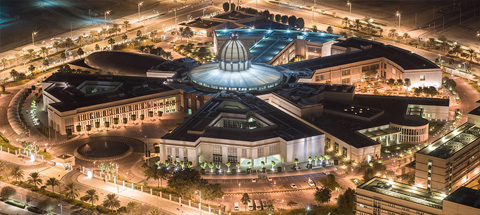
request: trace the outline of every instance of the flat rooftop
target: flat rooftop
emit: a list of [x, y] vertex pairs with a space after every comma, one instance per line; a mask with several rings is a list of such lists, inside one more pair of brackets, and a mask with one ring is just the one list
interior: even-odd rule
[[397, 47], [359, 38], [350, 38], [346, 40], [335, 44], [335, 46], [348, 47], [353, 47], [361, 50], [355, 51], [308, 60], [282, 65], [284, 67], [291, 69], [307, 69], [311, 71], [358, 62], [373, 59], [384, 57], [394, 62], [406, 70], [423, 69], [436, 69], [440, 68], [436, 64], [421, 56], [413, 53], [407, 50], [401, 49]]
[[209, 28], [223, 24], [222, 22], [210, 20], [202, 19], [199, 18], [192, 21], [180, 24], [181, 25], [190, 27], [201, 28], [205, 29]]
[[[193, 142], [202, 137], [247, 141], [256, 141], [269, 139], [279, 137], [287, 141], [308, 137], [317, 136], [323, 133], [296, 119], [288, 114], [276, 108], [264, 101], [256, 97], [242, 94], [230, 94], [224, 97], [220, 96], [212, 98], [184, 122], [170, 133], [166, 134], [162, 139], [189, 141]], [[257, 123], [254, 128], [248, 123]]]
[[320, 43], [324, 43], [329, 41], [334, 40], [340, 37], [339, 35], [329, 34], [321, 32], [306, 32], [294, 30], [266, 29], [253, 29], [250, 28], [246, 29], [227, 29], [215, 30], [216, 37], [220, 38], [224, 37], [228, 39], [233, 32], [239, 35], [240, 39], [244, 37], [256, 38], [260, 39], [250, 48], [250, 50], [252, 57], [252, 62], [257, 63], [268, 63], [274, 57], [290, 43], [295, 39], [300, 38], [312, 42]]
[[95, 75], [65, 74], [67, 73], [55, 73], [43, 82], [49, 82], [54, 84], [43, 90], [61, 101], [49, 105], [62, 112], [84, 107], [100, 104], [142, 96], [169, 91], [173, 89], [163, 84], [165, 79], [146, 77], [118, 76]]
[[275, 94], [289, 101], [299, 107], [307, 105], [312, 105], [317, 104], [322, 102], [318, 97], [319, 94], [327, 92], [336, 92], [340, 93], [353, 94], [355, 90], [355, 87], [351, 85], [339, 85], [317, 84], [297, 84], [293, 86], [294, 87], [279, 90]]
[[383, 178], [375, 177], [365, 182], [357, 187], [357, 189], [362, 189], [400, 199], [414, 203], [423, 205], [439, 209], [443, 209], [442, 201], [446, 196], [438, 192], [432, 191], [414, 186], [406, 184], [396, 182]]
[[470, 123], [465, 123], [444, 136], [436, 140], [428, 146], [425, 147], [416, 153], [423, 154], [444, 159], [448, 159], [453, 155], [467, 146], [475, 142], [477, 142], [480, 137], [480, 127], [474, 124]]
[[220, 14], [215, 16], [215, 18], [230, 20], [234, 21], [243, 19], [248, 18], [255, 17], [255, 15], [244, 13], [237, 11], [230, 11], [232, 12], [222, 13]]
[[463, 205], [480, 209], [480, 193], [478, 190], [465, 187], [462, 186], [446, 197], [444, 200], [457, 203]]
[[407, 113], [408, 106], [409, 104], [424, 105], [440, 106], [449, 107], [449, 99], [428, 98], [414, 97], [389, 96], [373, 95], [363, 95], [357, 94], [353, 103], [361, 105], [375, 107], [383, 110], [388, 113], [391, 113], [397, 115], [403, 115]]
[[[476, 115], [480, 116], [480, 106], [476, 108], [469, 112], [468, 114]], [[479, 101], [476, 102], [479, 103]]]

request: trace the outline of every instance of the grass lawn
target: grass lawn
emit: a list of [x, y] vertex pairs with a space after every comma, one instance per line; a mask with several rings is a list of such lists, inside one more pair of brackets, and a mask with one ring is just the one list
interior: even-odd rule
[[10, 144], [7, 138], [0, 134], [0, 144], [5, 152], [6, 150], [7, 152], [7, 148], [10, 148], [10, 151], [13, 151], [18, 149], [18, 147], [16, 147]]

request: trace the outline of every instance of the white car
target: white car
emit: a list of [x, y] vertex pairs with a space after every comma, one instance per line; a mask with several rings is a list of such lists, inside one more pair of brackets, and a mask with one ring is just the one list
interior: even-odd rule
[[266, 179], [271, 182], [272, 180], [273, 182], [273, 179], [269, 177]]
[[250, 181], [255, 182], [257, 182], [257, 180], [258, 179], [254, 178]]
[[290, 186], [292, 189], [297, 189], [297, 186], [293, 183], [291, 183]]
[[310, 187], [314, 187], [315, 186], [315, 182], [314, 184], [313, 180], [308, 180], [308, 182], [307, 182]]

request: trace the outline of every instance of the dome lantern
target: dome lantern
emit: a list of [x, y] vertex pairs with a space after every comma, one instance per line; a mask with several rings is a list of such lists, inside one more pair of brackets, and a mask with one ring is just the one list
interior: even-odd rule
[[225, 42], [221, 48], [217, 57], [219, 64], [219, 68], [222, 70], [235, 72], [236, 71], [243, 71], [249, 69], [251, 65], [251, 55], [249, 50], [238, 37], [238, 34], [232, 33], [229, 40]]

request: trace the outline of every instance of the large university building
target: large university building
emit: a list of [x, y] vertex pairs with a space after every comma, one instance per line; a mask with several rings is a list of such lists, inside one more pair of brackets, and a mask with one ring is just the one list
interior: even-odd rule
[[415, 155], [415, 183], [419, 186], [434, 190], [440, 190], [447, 193], [450, 193], [476, 178], [480, 170], [480, 127], [477, 120], [479, 116], [479, 107], [469, 113], [469, 118], [468, 122], [458, 127], [451, 132], [433, 142], [428, 146], [419, 151]]
[[324, 155], [324, 136], [322, 132], [287, 114], [267, 103], [253, 96], [231, 94], [229, 95], [221, 95], [210, 100], [178, 127], [158, 140], [150, 140], [160, 142], [159, 146], [160, 160], [171, 160], [191, 161], [195, 164], [202, 162], [216, 162], [224, 163], [229, 162], [234, 164], [240, 162], [241, 166], [247, 166], [249, 162], [254, 166], [259, 166], [263, 162], [268, 165], [273, 161], [278, 164], [284, 163], [289, 164], [293, 163], [295, 159], [306, 161], [308, 157]]
[[467, 215], [480, 214], [480, 195], [477, 190], [465, 187], [461, 187], [454, 192], [447, 196], [445, 193], [434, 191], [416, 186], [390, 181], [387, 179], [375, 177], [358, 186], [356, 192], [356, 214], [361, 215], [417, 215]]

